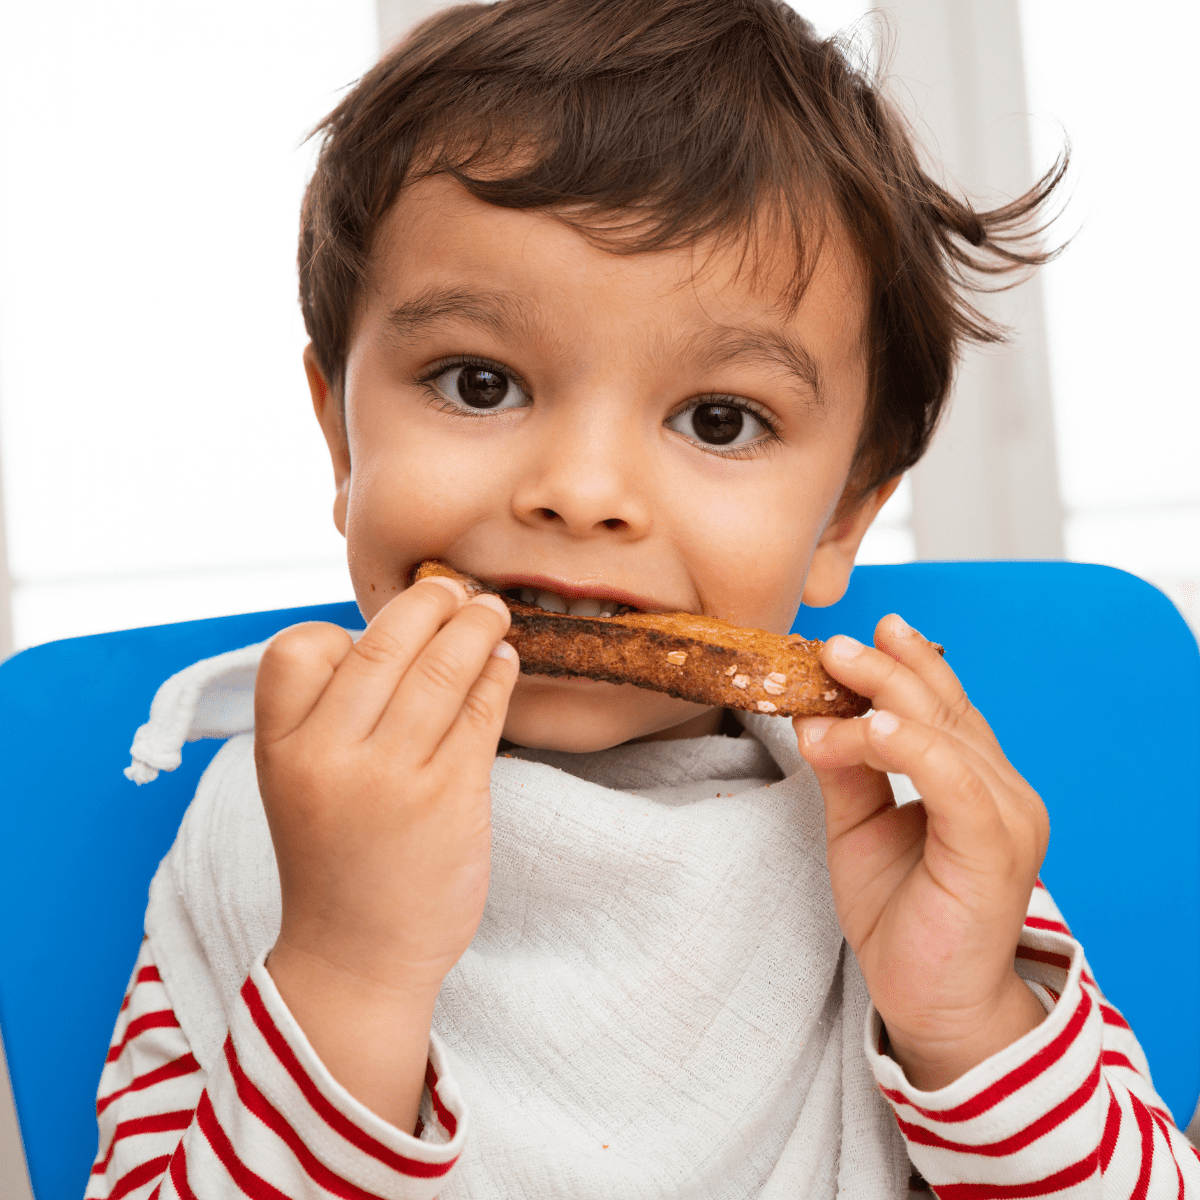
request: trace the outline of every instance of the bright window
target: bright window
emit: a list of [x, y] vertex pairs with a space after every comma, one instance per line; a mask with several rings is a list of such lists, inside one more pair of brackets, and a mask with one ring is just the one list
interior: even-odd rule
[[1200, 616], [1200, 393], [1195, 366], [1200, 250], [1191, 229], [1200, 176], [1195, 152], [1193, 75], [1164, 54], [1163, 38], [1182, 48], [1200, 38], [1200, 7], [1171, 0], [1146, 0], [1131, 26], [1128, 6], [1077, 0], [1024, 0], [1021, 7], [1036, 158], [1050, 162], [1066, 131], [1073, 145], [1073, 191], [1061, 229], [1076, 236], [1060, 260], [1043, 272], [1068, 557], [1126, 568], [1162, 586], [1198, 627]]
[[0, 423], [16, 645], [105, 629], [350, 597], [342, 543], [331, 523], [332, 483], [299, 361], [304, 337], [296, 299], [295, 244], [299, 198], [312, 155], [304, 134], [376, 56], [374, 0], [211, 0], [199, 6], [149, 0], [5, 5], [0, 16], [0, 148], [6, 179], [0, 194]]

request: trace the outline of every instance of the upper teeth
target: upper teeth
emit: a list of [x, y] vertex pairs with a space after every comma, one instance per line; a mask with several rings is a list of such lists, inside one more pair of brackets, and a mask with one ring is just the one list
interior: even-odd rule
[[583, 597], [570, 600], [554, 592], [527, 588], [520, 588], [520, 599], [523, 603], [534, 605], [548, 611], [576, 616], [597, 617], [612, 617], [619, 606], [614, 601], [604, 601], [590, 597]]

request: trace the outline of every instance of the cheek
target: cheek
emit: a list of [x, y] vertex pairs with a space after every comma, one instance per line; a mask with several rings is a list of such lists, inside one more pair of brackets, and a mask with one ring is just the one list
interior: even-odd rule
[[785, 633], [794, 617], [822, 522], [813, 497], [789, 485], [786, 477], [764, 478], [759, 486], [739, 489], [732, 494], [715, 489], [707, 500], [696, 496], [685, 515], [692, 547], [689, 557], [695, 567], [706, 610], [738, 624]]
[[389, 594], [403, 586], [406, 569], [421, 559], [445, 552], [467, 529], [487, 518], [506, 493], [496, 474], [495, 458], [470, 439], [454, 439], [418, 420], [406, 428], [360, 421], [351, 438], [351, 469], [346, 528], [349, 562], [361, 603], [373, 582], [378, 592], [382, 579]]

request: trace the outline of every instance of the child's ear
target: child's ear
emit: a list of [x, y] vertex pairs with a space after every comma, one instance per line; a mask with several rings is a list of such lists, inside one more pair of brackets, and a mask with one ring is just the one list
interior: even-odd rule
[[835, 518], [826, 529], [815, 551], [806, 581], [801, 602], [812, 607], [823, 607], [836, 603], [845, 593], [860, 544], [872, 521], [900, 483], [902, 477], [896, 477], [875, 488], [853, 509]]
[[332, 461], [336, 489], [333, 510], [334, 522], [339, 531], [345, 536], [347, 505], [351, 471], [350, 456], [341, 406], [318, 363], [313, 346], [310, 342], [304, 350], [303, 359], [315, 414], [323, 432]]

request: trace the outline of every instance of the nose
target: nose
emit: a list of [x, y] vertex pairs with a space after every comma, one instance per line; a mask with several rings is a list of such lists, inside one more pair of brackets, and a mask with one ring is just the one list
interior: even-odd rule
[[556, 528], [574, 537], [616, 537], [632, 541], [644, 536], [650, 527], [649, 464], [637, 444], [634, 422], [598, 404], [585, 419], [562, 419], [548, 424], [513, 494], [514, 515], [524, 524]]

